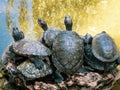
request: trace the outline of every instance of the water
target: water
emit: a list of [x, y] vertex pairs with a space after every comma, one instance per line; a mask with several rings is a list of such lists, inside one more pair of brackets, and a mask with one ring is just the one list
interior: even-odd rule
[[6, 21], [7, 23], [6, 14], [6, 2], [4, 0], [0, 0], [0, 59], [2, 55], [2, 53], [3, 53], [5, 49], [9, 44], [12, 40], [12, 38], [8, 30], [8, 27]]

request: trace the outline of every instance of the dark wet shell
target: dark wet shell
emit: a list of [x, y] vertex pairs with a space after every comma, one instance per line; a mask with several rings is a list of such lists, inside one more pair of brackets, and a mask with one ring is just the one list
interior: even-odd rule
[[53, 52], [52, 56], [52, 60], [55, 66], [60, 72], [64, 72], [68, 74], [70, 74], [74, 72], [78, 69], [80, 68], [83, 63], [83, 58], [84, 50], [83, 41], [79, 36], [77, 33], [70, 31], [63, 31], [57, 35], [52, 47]]
[[43, 37], [42, 37], [40, 37], [38, 41], [41, 41], [41, 38], [42, 38], [43, 38], [44, 42], [44, 44], [48, 46], [49, 47], [51, 47], [54, 40], [57, 35], [61, 32], [60, 29], [56, 28], [54, 28], [50, 27], [49, 29], [48, 27], [48, 30], [44, 32], [44, 33]]
[[91, 45], [89, 45], [85, 46], [85, 50], [84, 48], [85, 54], [85, 60], [84, 60], [86, 64], [87, 62], [87, 66], [88, 65], [92, 68], [96, 70], [104, 71], [104, 70], [108, 71], [111, 70], [117, 66], [116, 62], [115, 61], [113, 62], [103, 62], [99, 60], [93, 55]]
[[20, 55], [27, 56], [28, 55], [41, 56], [49, 56], [51, 53], [52, 52], [48, 49], [50, 48], [48, 48], [38, 41], [26, 40], [25, 39], [14, 43], [13, 46], [13, 48], [14, 52]]
[[106, 33], [101, 33], [99, 34], [98, 34], [93, 38], [92, 43], [92, 51], [95, 57], [99, 60], [105, 62], [110, 62], [114, 61], [118, 58], [119, 54], [118, 56], [118, 50], [116, 45], [113, 39]]
[[38, 78], [43, 77], [52, 73], [52, 70], [48, 64], [45, 64], [43, 68], [41, 69], [37, 69], [33, 63], [32, 63], [28, 60], [25, 61], [18, 66], [17, 65], [17, 69], [29, 80], [32, 80]]

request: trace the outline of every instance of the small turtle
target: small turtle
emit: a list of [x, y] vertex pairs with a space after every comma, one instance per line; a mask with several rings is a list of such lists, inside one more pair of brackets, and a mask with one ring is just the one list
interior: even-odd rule
[[[15, 43], [13, 42], [9, 45], [8, 46], [4, 52], [3, 51], [2, 58], [2, 64], [5, 65], [11, 60], [14, 64], [14, 61], [18, 60], [22, 60], [23, 58], [20, 56], [11, 51], [12, 48], [10, 47]], [[13, 28], [13, 30], [12, 35], [15, 42], [16, 42], [23, 39], [24, 37], [24, 36], [23, 32], [18, 30], [18, 28]]]
[[23, 39], [21, 40], [13, 43], [15, 44], [12, 44], [11, 49], [11, 51], [17, 54], [18, 55], [22, 56], [27, 57], [34, 63], [37, 68], [41, 68], [45, 65], [44, 64], [43, 60], [49, 58], [47, 57], [51, 55], [51, 51], [48, 49], [50, 48], [48, 48], [38, 41], [35, 41]]
[[84, 50], [85, 52], [85, 61], [88, 65], [88, 66], [93, 69], [90, 70], [97, 70], [106, 72], [110, 72], [112, 70], [116, 68], [117, 64], [117, 60], [119, 56], [118, 54], [118, 50], [116, 45], [114, 41], [106, 32], [101, 32], [103, 33], [100, 33], [94, 36], [92, 40], [92, 38], [89, 34], [89, 38], [85, 38], [88, 39], [86, 43], [88, 44], [86, 45]]
[[25, 61], [19, 65], [17, 67], [18, 70], [25, 76], [26, 80], [33, 80], [41, 77], [48, 76], [46, 75], [52, 74], [52, 69], [50, 67], [49, 63], [45, 63], [44, 67], [43, 67], [40, 69], [36, 68], [34, 64], [29, 61], [31, 60], [27, 60]]
[[[19, 34], [18, 40], [14, 42], [10, 45], [5, 53], [4, 55], [3, 53], [3, 61], [6, 63], [9, 58], [10, 56], [11, 58], [11, 51], [14, 56], [17, 55], [23, 57], [30, 58], [30, 59], [34, 64], [35, 62], [35, 66], [38, 68], [40, 68], [44, 66], [44, 62], [41, 60], [47, 59], [50, 54], [51, 56], [51, 51], [41, 43], [37, 41], [28, 40], [24, 39], [24, 35], [23, 32], [18, 32], [20, 33], [13, 33], [13, 35], [14, 40]], [[13, 32], [14, 32], [15, 29], [13, 29]], [[15, 34], [16, 34], [18, 35], [14, 35]], [[14, 36], [15, 36], [16, 36], [15, 38]]]
[[[72, 21], [69, 15], [66, 15], [65, 18], [64, 22], [66, 27], [66, 31], [63, 31], [58, 34], [55, 39], [53, 43], [52, 50], [53, 52], [52, 57], [52, 61], [54, 65], [57, 69], [58, 72], [62, 72], [68, 75], [73, 73], [82, 66], [83, 62], [84, 47], [83, 42], [83, 41], [77, 33], [72, 31]], [[61, 81], [56, 81], [59, 82]]]
[[44, 30], [44, 32], [43, 36], [38, 39], [38, 41], [42, 42], [44, 44], [48, 47], [51, 48], [53, 42], [55, 38], [61, 31], [61, 30], [57, 28], [51, 27], [48, 28], [47, 23], [43, 20], [40, 18], [39, 17], [38, 22], [39, 26]]

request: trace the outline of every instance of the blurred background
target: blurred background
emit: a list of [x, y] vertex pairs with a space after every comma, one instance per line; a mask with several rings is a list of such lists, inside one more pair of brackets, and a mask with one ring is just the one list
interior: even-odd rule
[[[44, 19], [48, 24], [49, 26], [61, 28], [63, 30], [65, 29], [64, 22], [64, 18], [66, 14], [70, 15], [73, 21], [73, 30], [80, 34], [80, 35], [84, 35], [87, 33], [89, 33], [93, 35], [93, 36], [98, 33], [102, 31], [105, 31], [111, 35], [115, 41], [119, 49], [120, 49], [120, 0], [0, 0], [0, 59], [3, 52], [9, 43], [12, 42], [11, 31], [12, 31], [12, 27], [17, 27], [25, 33], [25, 37], [27, 38], [36, 40], [43, 32], [41, 28], [38, 26], [37, 21], [37, 20], [39, 17]], [[114, 90], [120, 90], [117, 88], [120, 85], [116, 86], [115, 86]]]

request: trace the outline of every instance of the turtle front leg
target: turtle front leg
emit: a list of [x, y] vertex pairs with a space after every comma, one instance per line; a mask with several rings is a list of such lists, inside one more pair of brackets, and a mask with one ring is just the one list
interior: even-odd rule
[[44, 67], [44, 62], [38, 57], [32, 57], [30, 58], [31, 62], [35, 64], [36, 68], [40, 69]]

